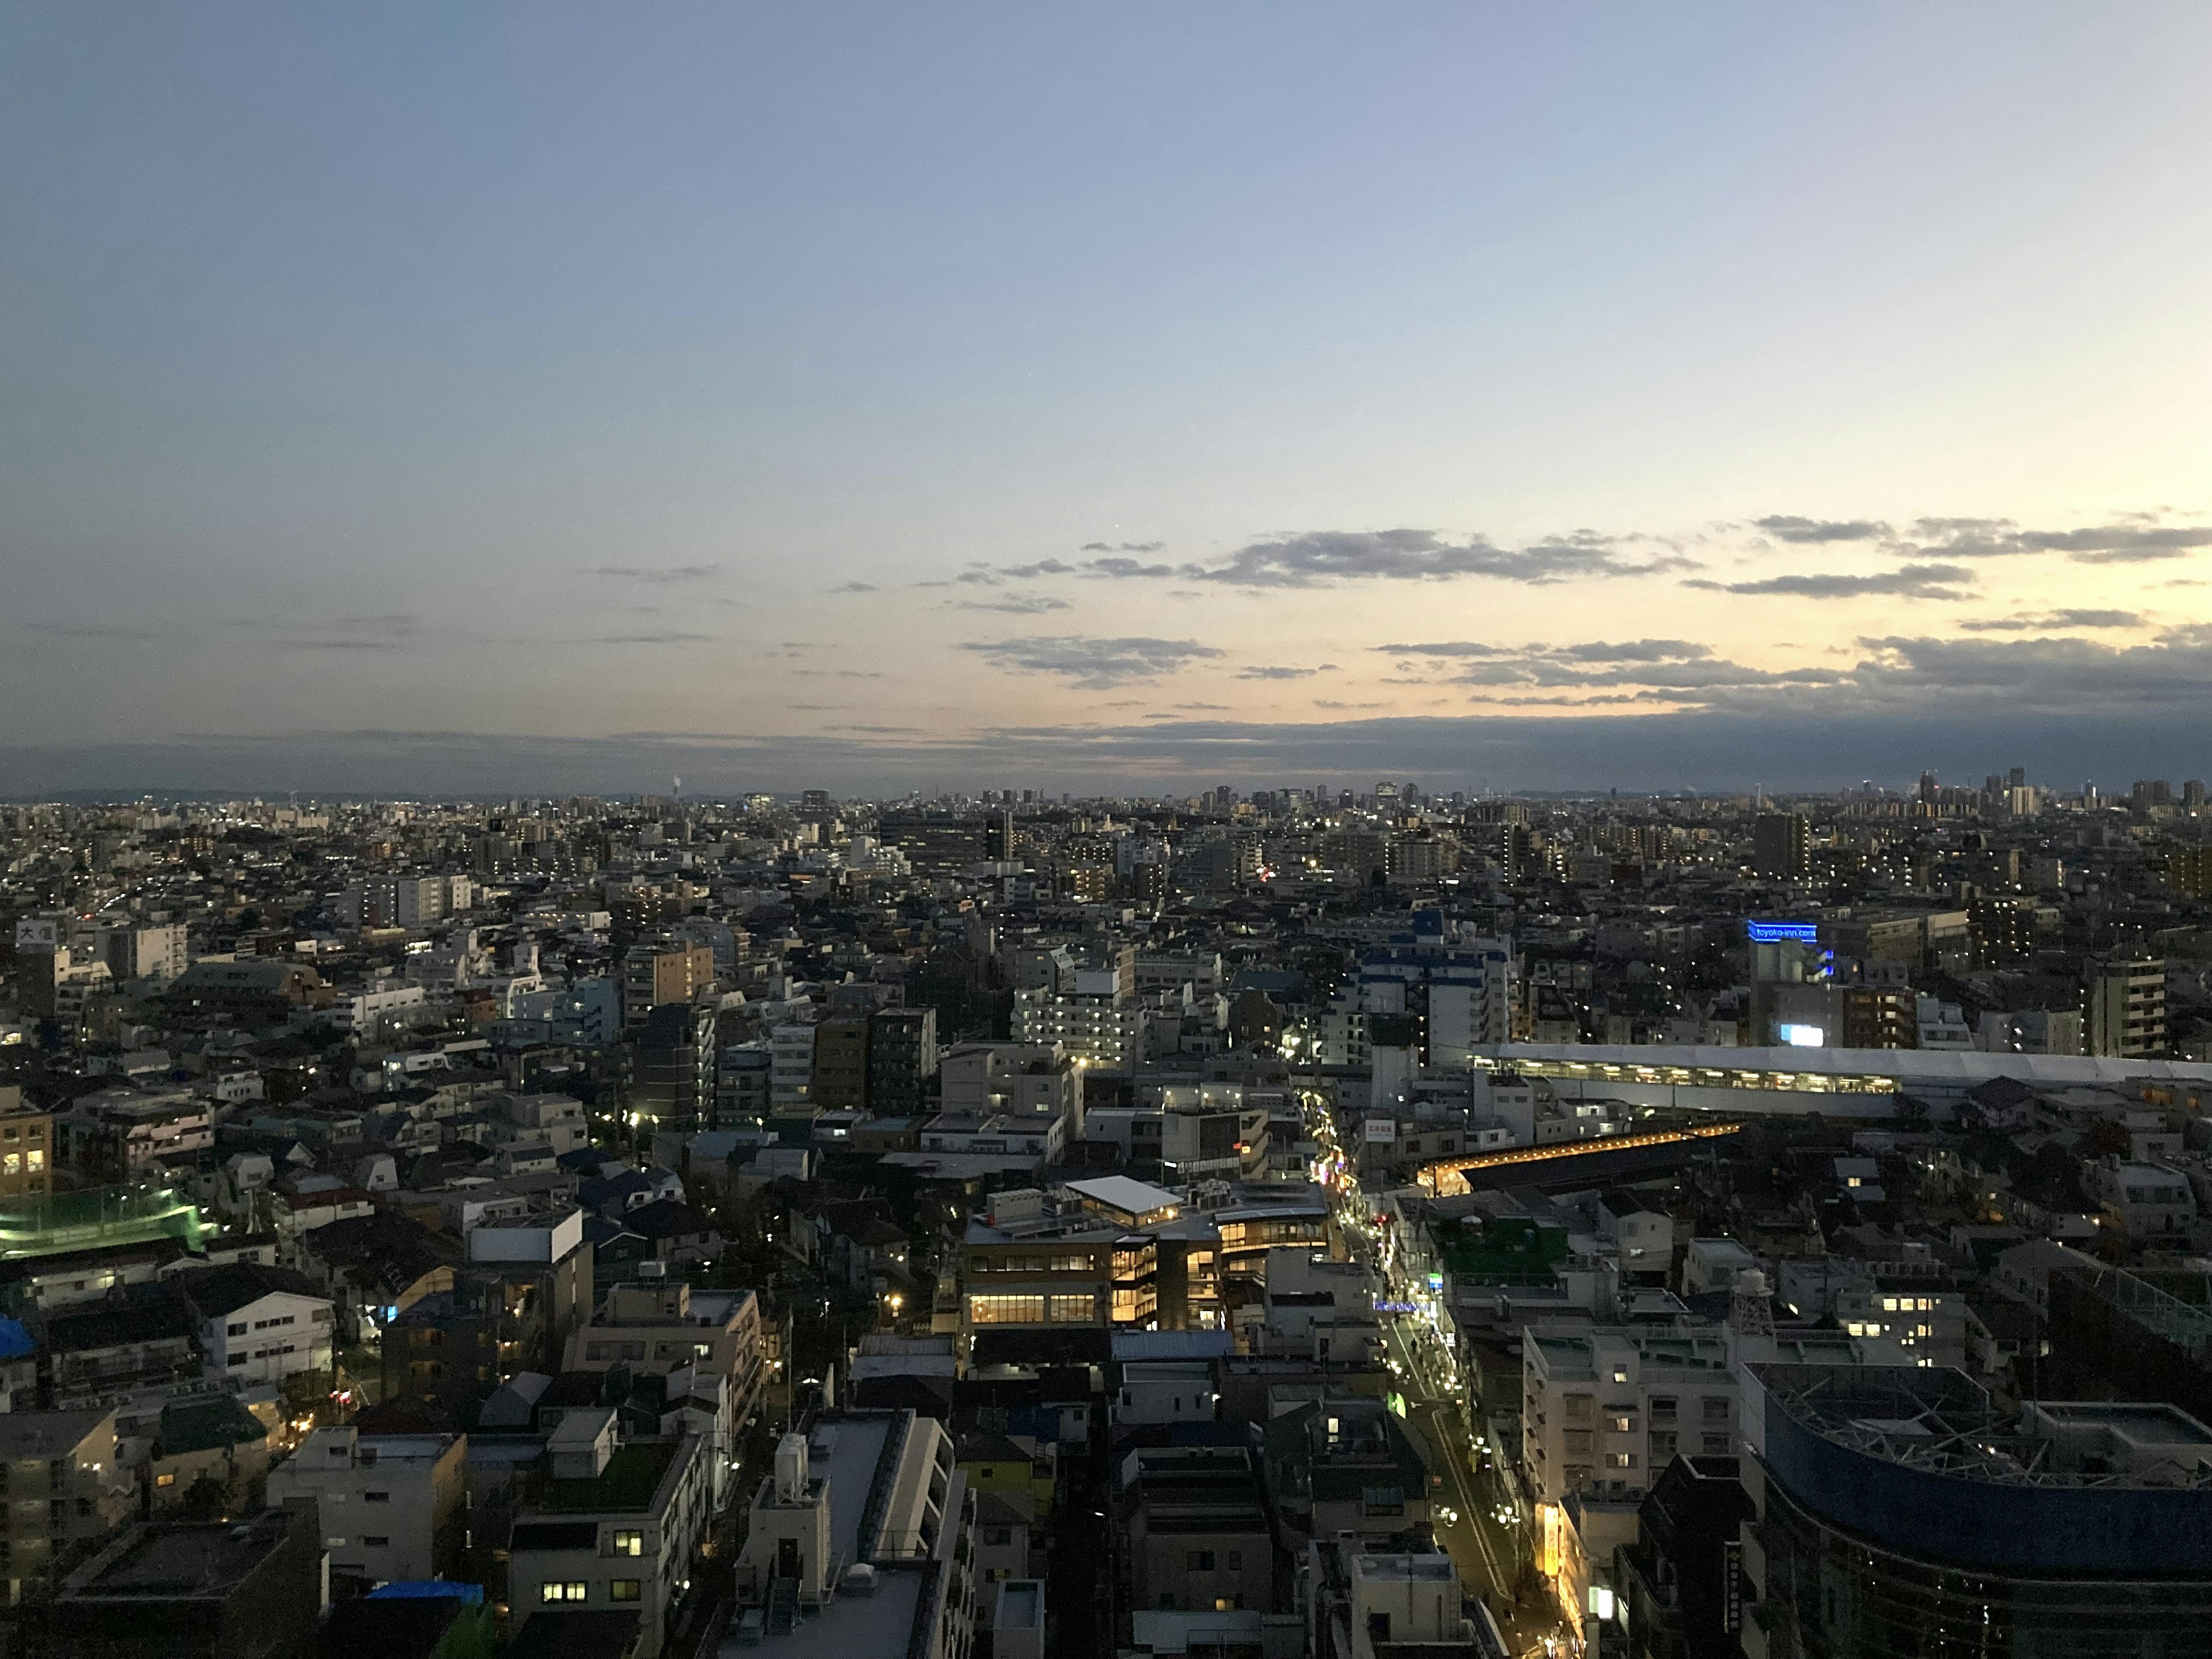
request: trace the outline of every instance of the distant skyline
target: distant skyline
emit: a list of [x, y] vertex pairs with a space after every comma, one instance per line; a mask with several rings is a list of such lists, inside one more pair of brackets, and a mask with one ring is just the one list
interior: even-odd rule
[[1345, 9], [1282, 5], [1045, 13], [1018, 8], [173, 9], [21, 7], [0, 25], [0, 794], [169, 788], [455, 793], [768, 788], [1249, 788], [1410, 775], [1433, 787], [1783, 789], [2024, 766], [2051, 784], [2212, 775], [2212, 11], [2200, 5]]

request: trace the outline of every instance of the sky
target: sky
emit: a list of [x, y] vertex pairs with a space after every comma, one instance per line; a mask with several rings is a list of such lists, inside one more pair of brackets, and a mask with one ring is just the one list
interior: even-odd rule
[[1410, 776], [1435, 788], [1794, 788], [2026, 767], [2053, 785], [2212, 775], [2212, 7], [2148, 4], [1242, 6], [11, 6], [0, 15], [0, 789], [477, 792], [782, 789], [1269, 787]]

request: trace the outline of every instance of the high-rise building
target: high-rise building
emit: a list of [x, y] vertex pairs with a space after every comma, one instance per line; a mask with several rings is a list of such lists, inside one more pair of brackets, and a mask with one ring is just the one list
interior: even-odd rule
[[1803, 879], [1809, 868], [1809, 821], [1801, 813], [1759, 814], [1753, 823], [1753, 864], [1759, 876], [1772, 879], [1790, 880]]
[[711, 1008], [680, 1002], [666, 1002], [650, 1009], [639, 1029], [633, 1054], [629, 1104], [649, 1127], [683, 1133], [702, 1126], [711, 1116], [715, 1097], [717, 1064], [714, 1013]]
[[2166, 965], [2162, 959], [2091, 957], [2086, 963], [2085, 1019], [2087, 1051], [2092, 1055], [2124, 1058], [2145, 1058], [2162, 1054], [2166, 1045]]
[[881, 1009], [870, 1017], [867, 1065], [869, 1109], [878, 1116], [913, 1116], [924, 1109], [929, 1082], [939, 1071], [937, 1011], [934, 1007]]
[[625, 953], [623, 962], [622, 997], [623, 1021], [627, 1027], [639, 1026], [653, 1008], [664, 1004], [690, 1002], [697, 992], [713, 984], [715, 976], [714, 955], [710, 945], [665, 943], [634, 946]]
[[823, 1019], [815, 1026], [811, 1097], [820, 1110], [866, 1110], [869, 1102], [870, 1018], [867, 1014], [851, 1014]]

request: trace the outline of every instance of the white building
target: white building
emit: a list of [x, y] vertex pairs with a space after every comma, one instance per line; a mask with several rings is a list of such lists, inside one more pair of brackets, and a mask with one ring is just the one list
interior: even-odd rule
[[196, 1318], [208, 1376], [248, 1388], [275, 1383], [299, 1372], [331, 1370], [332, 1362], [333, 1304], [305, 1276], [289, 1270], [246, 1262], [180, 1274], [175, 1283]]
[[466, 1437], [456, 1434], [362, 1436], [350, 1425], [319, 1428], [311, 1433], [292, 1457], [270, 1472], [268, 1504], [279, 1508], [292, 1498], [313, 1498], [317, 1503], [331, 1572], [377, 1583], [442, 1577], [459, 1565], [466, 1519]]

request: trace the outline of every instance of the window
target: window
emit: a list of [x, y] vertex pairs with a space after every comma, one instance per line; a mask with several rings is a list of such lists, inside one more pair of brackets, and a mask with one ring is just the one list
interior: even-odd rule
[[1092, 1316], [1094, 1304], [1091, 1295], [1054, 1294], [1048, 1297], [1049, 1322], [1056, 1323], [1089, 1323]]
[[642, 1532], [639, 1530], [616, 1530], [612, 1535], [612, 1553], [617, 1556], [638, 1557], [642, 1553]]
[[1726, 1396], [1709, 1396], [1704, 1400], [1702, 1408], [1702, 1420], [1708, 1425], [1726, 1423], [1729, 1417], [1729, 1401]]
[[364, 1493], [364, 1501], [373, 1504], [388, 1503], [390, 1498], [389, 1492], [370, 1491]]
[[386, 1547], [389, 1546], [389, 1537], [386, 1535], [378, 1535], [364, 1534], [361, 1540], [365, 1547]]
[[582, 1581], [548, 1582], [542, 1586], [542, 1600], [548, 1603], [568, 1601], [581, 1602], [587, 1599], [587, 1584]]
[[1728, 1455], [1730, 1449], [1729, 1437], [1724, 1434], [1707, 1434], [1701, 1437], [1704, 1455], [1717, 1456]]
[[1040, 1324], [1046, 1322], [1045, 1297], [1041, 1295], [983, 1294], [969, 1297], [969, 1320], [972, 1324]]
[[1627, 1469], [1634, 1467], [1634, 1454], [1626, 1452], [1619, 1452], [1607, 1455], [1607, 1462], [1610, 1467], [1620, 1469]]
[[641, 1580], [635, 1578], [611, 1580], [609, 1587], [610, 1599], [616, 1602], [638, 1602], [641, 1598]]
[[243, 1322], [228, 1323], [227, 1334], [234, 1336], [246, 1334], [249, 1327]]
[[166, 1472], [156, 1475], [155, 1483], [157, 1488], [164, 1488], [172, 1486], [175, 1484], [176, 1477], [173, 1472]]
[[1188, 1551], [1187, 1570], [1193, 1571], [1212, 1571], [1215, 1567], [1215, 1553], [1211, 1551]]
[[228, 1355], [228, 1366], [234, 1368], [246, 1364], [248, 1357], [245, 1352], [232, 1351]]

